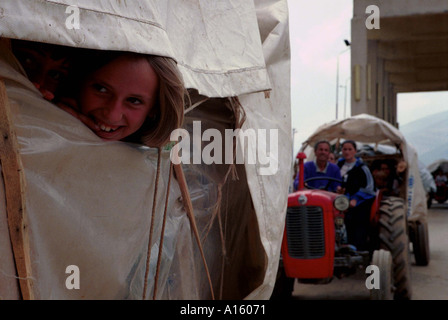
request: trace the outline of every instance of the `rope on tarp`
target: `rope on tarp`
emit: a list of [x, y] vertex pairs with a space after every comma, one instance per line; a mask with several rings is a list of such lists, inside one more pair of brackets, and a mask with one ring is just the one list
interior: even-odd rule
[[193, 211], [193, 207], [188, 189], [187, 183], [185, 177], [181, 163], [177, 164], [174, 164], [174, 170], [179, 184], [184, 205], [187, 215], [190, 221], [190, 224], [198, 246], [202, 259], [210, 288], [212, 300], [215, 300], [213, 286], [210, 275], [206, 260], [196, 223]]
[[[170, 168], [163, 219], [162, 229], [160, 239], [158, 256], [154, 282], [153, 299], [156, 299], [158, 284], [158, 279], [160, 268], [161, 258], [163, 247], [163, 240], [166, 221], [166, 215], [172, 171], [174, 168], [174, 173], [178, 181], [184, 206], [195, 238], [199, 249], [209, 284], [212, 299], [215, 300], [213, 285], [208, 267], [203, 249], [202, 242], [206, 239], [215, 218], [218, 217], [219, 229], [220, 229], [221, 247], [223, 258], [223, 262], [226, 256], [225, 239], [225, 233], [224, 229], [227, 223], [223, 223], [222, 218], [219, 213], [221, 209], [222, 189], [230, 174], [233, 180], [238, 179], [235, 166], [234, 164], [230, 165], [223, 180], [218, 187], [218, 200], [215, 206], [212, 214], [211, 221], [205, 231], [205, 235], [201, 241], [194, 214], [193, 207], [185, 176], [180, 161], [176, 161], [176, 164], [170, 163]], [[145, 282], [143, 292], [143, 300], [146, 296], [151, 250], [151, 244], [153, 233], [153, 224], [155, 216], [156, 198], [160, 173], [160, 156], [161, 150], [159, 147], [158, 155], [157, 171], [152, 216], [148, 246], [145, 277]], [[247, 118], [237, 96], [228, 99], [226, 105], [232, 112], [234, 116], [234, 129], [240, 129]], [[224, 263], [221, 272], [220, 297], [222, 297], [224, 274]], [[233, 156], [236, 157], [236, 141], [233, 142]], [[173, 156], [179, 156], [175, 152]], [[198, 102], [198, 105], [205, 101]]]
[[[170, 168], [169, 177], [166, 195], [165, 207], [163, 217], [162, 229], [160, 238], [158, 258], [154, 281], [153, 299], [156, 300], [157, 289], [157, 285], [160, 267], [162, 250], [163, 250], [163, 239], [166, 221], [169, 192], [170, 183], [171, 183], [172, 168], [173, 168], [178, 181], [184, 206], [195, 238], [199, 249], [204, 266], [206, 275], [209, 283], [212, 298], [214, 301], [214, 295], [213, 286], [210, 274], [203, 249], [194, 215], [192, 203], [184, 173], [181, 164], [174, 164], [170, 161]], [[154, 227], [155, 215], [156, 201], [160, 176], [161, 158], [161, 149], [158, 147], [158, 152], [157, 169], [155, 186], [151, 220], [149, 236], [144, 283], [142, 299], [145, 300], [147, 291], [152, 241]]]
[[154, 226], [155, 217], [155, 213], [157, 198], [158, 187], [160, 175], [161, 155], [161, 151], [159, 147], [158, 149], [157, 168], [156, 175], [155, 188], [153, 198], [153, 203], [152, 210], [150, 227], [148, 243], [145, 274], [144, 281], [143, 294], [142, 299], [145, 300], [146, 298], [146, 293], [148, 284], [148, 280], [150, 261], [152, 241]]
[[156, 297], [158, 286], [158, 281], [160, 269], [161, 259], [163, 248], [163, 243], [165, 230], [167, 214], [167, 210], [170, 190], [171, 180], [173, 168], [173, 164], [171, 162], [170, 165], [169, 175], [166, 193], [165, 206], [163, 217], [162, 232], [161, 230], [159, 249], [157, 263], [156, 271], [154, 281], [153, 301], [157, 298]]

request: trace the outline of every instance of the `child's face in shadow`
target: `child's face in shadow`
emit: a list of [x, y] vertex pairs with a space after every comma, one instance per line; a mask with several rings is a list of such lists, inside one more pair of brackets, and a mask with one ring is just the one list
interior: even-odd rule
[[90, 118], [97, 124], [99, 129], [95, 130], [94, 133], [104, 140], [115, 141], [121, 140], [135, 132], [142, 126], [146, 119], [150, 114], [157, 99], [159, 83], [158, 77], [146, 59], [142, 58], [136, 59], [132, 59], [125, 55], [119, 57], [90, 75], [82, 85], [80, 94], [79, 105], [81, 113]]
[[28, 42], [24, 43], [20, 42], [13, 44], [13, 51], [25, 70], [29, 79], [42, 94], [45, 99], [50, 101], [54, 99], [54, 95], [59, 85], [68, 74], [69, 63], [67, 57], [55, 57], [53, 54], [54, 47], [43, 45], [36, 45]]

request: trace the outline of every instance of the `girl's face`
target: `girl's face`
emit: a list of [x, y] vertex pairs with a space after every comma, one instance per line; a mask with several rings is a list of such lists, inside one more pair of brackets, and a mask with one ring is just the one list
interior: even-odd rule
[[141, 127], [151, 111], [157, 99], [158, 88], [159, 84], [158, 77], [151, 66], [144, 58], [138, 59], [121, 56], [93, 73], [83, 84], [81, 88], [80, 101], [80, 112], [91, 118], [97, 124], [99, 128], [93, 131], [103, 140], [112, 141], [117, 141], [125, 138], [135, 132]]
[[342, 147], [342, 155], [346, 161], [346, 162], [350, 162], [348, 163], [355, 161], [355, 158], [356, 150], [352, 144], [350, 143], [345, 143]]

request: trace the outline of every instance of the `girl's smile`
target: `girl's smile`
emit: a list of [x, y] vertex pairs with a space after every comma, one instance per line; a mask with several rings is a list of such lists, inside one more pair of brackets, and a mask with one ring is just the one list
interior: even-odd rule
[[146, 119], [150, 114], [156, 101], [159, 84], [158, 77], [148, 62], [143, 58], [130, 59], [124, 56], [116, 59], [93, 73], [81, 87], [80, 102], [81, 112], [92, 119], [96, 123], [98, 127], [94, 132], [100, 137], [105, 140], [116, 141], [121, 140], [135, 132], [142, 126]]

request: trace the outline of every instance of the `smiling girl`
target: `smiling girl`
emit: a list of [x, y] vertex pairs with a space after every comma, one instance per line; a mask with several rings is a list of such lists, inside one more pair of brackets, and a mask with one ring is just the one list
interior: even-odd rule
[[185, 88], [176, 64], [172, 59], [164, 57], [125, 52], [113, 52], [94, 51], [90, 50], [78, 57], [80, 62], [74, 69], [76, 74], [66, 90], [71, 91], [75, 88], [73, 99], [61, 98], [58, 105], [78, 118], [92, 130], [97, 136], [106, 141], [124, 141], [141, 143], [151, 147], [160, 147], [168, 143], [171, 132], [183, 124]]

